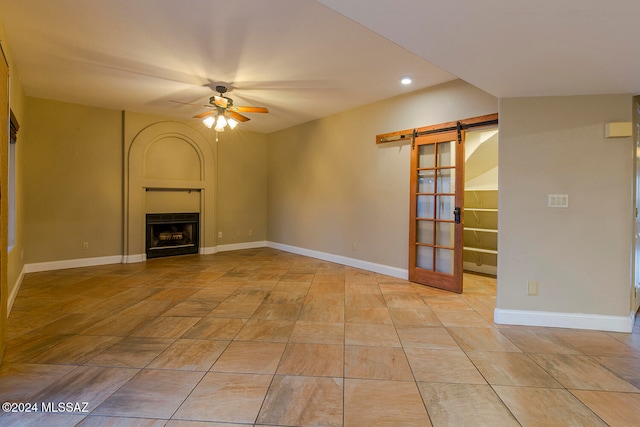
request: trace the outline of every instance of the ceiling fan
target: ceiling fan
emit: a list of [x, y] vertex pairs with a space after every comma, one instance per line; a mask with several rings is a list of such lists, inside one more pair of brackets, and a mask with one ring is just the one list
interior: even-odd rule
[[[222, 132], [227, 126], [233, 129], [240, 122], [245, 122], [251, 119], [239, 113], [268, 113], [268, 109], [264, 107], [238, 106], [234, 106], [232, 99], [223, 95], [228, 91], [225, 86], [219, 85], [215, 87], [220, 96], [214, 95], [209, 99], [210, 105], [203, 106], [211, 108], [207, 111], [194, 116], [193, 118], [203, 119], [203, 123], [210, 128], [215, 125], [215, 131]], [[172, 101], [174, 102], [183, 103], [178, 101]], [[196, 104], [187, 104], [191, 106]]]

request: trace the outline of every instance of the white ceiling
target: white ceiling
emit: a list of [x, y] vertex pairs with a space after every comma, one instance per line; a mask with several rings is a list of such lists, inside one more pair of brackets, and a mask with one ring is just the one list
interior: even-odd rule
[[464, 80], [498, 97], [570, 95], [627, 93], [640, 94], [640, 45], [638, 38], [640, 19], [640, 0], [481, 0], [319, 0], [324, 4]]
[[[126, 0], [0, 0], [0, 15], [17, 72], [27, 95], [95, 106], [187, 118], [206, 110], [200, 107], [177, 104], [170, 100], [206, 104], [216, 84], [228, 84], [235, 105], [268, 106], [270, 114], [247, 114], [252, 120], [241, 125], [248, 130], [271, 132], [410, 91], [449, 81], [459, 77], [498, 97], [611, 93], [640, 93], [640, 46], [634, 43], [634, 28], [640, 20], [640, 0], [484, 0], [478, 3], [467, 0]], [[399, 77], [411, 74], [415, 84], [402, 88]]]

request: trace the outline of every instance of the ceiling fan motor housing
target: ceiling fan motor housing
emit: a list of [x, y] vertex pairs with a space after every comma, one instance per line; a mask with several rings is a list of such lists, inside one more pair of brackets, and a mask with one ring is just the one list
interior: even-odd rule
[[[227, 108], [233, 106], [233, 100], [230, 98], [223, 96], [221, 97], [227, 100]], [[210, 104], [215, 105], [215, 100], [216, 96], [212, 96], [209, 100]]]

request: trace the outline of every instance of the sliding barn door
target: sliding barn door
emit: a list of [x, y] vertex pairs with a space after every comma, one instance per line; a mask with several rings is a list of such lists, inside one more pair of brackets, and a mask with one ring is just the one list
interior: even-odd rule
[[412, 148], [411, 161], [411, 205], [409, 255], [409, 280], [415, 282], [458, 293], [462, 292], [463, 254], [463, 224], [462, 217], [464, 174], [464, 153], [463, 132], [450, 131], [417, 136]]

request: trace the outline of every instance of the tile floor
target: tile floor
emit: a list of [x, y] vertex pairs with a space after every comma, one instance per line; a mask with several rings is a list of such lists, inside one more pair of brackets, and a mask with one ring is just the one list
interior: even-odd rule
[[492, 320], [495, 303], [495, 279], [465, 274], [465, 292], [460, 296], [381, 275], [267, 248], [208, 255], [158, 259], [138, 264], [104, 266], [27, 274], [10, 315], [8, 348], [0, 372], [0, 402], [15, 402], [14, 409], [37, 408], [38, 412], [1, 414], [0, 425], [23, 426], [265, 426], [589, 426], [593, 425], [640, 426], [640, 326], [631, 334], [495, 325]]

